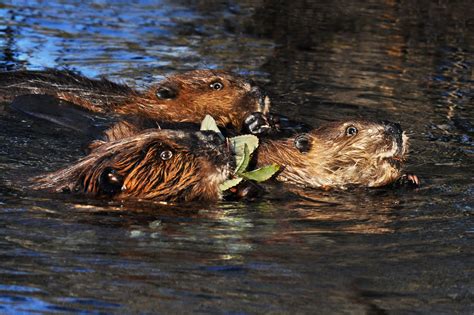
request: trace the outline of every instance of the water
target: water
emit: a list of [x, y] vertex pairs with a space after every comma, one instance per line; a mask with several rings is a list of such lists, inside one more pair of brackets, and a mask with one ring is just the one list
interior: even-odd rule
[[25, 186], [28, 177], [61, 167], [83, 155], [80, 136], [15, 114], [0, 106], [0, 283], [0, 312], [170, 313], [183, 312], [220, 313], [258, 313], [441, 314], [474, 312], [474, 201], [474, 121], [473, 98], [474, 8], [470, 1], [368, 1], [356, 4], [348, 1], [265, 1], [117, 1], [113, 2], [17, 1], [0, 4], [0, 65], [2, 69], [61, 67], [74, 68], [91, 77], [105, 76], [143, 88], [170, 72], [201, 68], [227, 68], [251, 76], [274, 95], [276, 110], [312, 124], [353, 116], [399, 121], [412, 138], [411, 154], [407, 169], [423, 179], [420, 190], [361, 189], [348, 192], [303, 190], [282, 186], [271, 187], [268, 197], [256, 202], [223, 202], [210, 206], [192, 204], [176, 206], [131, 202], [109, 202], [31, 192]]

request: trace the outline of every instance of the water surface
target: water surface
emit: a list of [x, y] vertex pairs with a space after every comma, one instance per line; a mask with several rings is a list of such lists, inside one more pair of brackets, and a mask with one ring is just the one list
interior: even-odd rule
[[168, 313], [173, 312], [228, 313], [269, 313], [438, 314], [474, 312], [473, 200], [474, 194], [474, 119], [473, 98], [474, 8], [470, 1], [367, 1], [355, 4], [350, 1], [182, 1], [114, 1], [113, 5], [98, 0], [87, 4], [77, 1], [17, 1], [0, 4], [0, 69], [72, 68], [92, 77], [104, 76], [143, 88], [167, 74], [197, 68], [227, 68], [252, 77], [272, 93], [276, 110], [315, 125], [352, 116], [399, 121], [412, 138], [411, 155], [406, 169], [423, 179], [420, 190], [388, 189], [340, 191], [305, 190], [275, 185], [265, 199], [255, 202], [223, 202], [210, 206], [192, 204], [178, 206], [132, 202], [109, 202], [33, 192], [25, 188], [28, 177], [63, 166], [83, 155], [81, 136], [19, 115], [0, 106], [0, 293], [0, 312]]

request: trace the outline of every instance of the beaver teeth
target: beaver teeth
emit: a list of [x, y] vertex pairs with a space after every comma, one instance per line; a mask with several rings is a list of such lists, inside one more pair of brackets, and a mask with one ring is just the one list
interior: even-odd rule
[[384, 158], [398, 162], [403, 162], [406, 160], [406, 156], [408, 144], [408, 141], [409, 137], [403, 132], [401, 136], [401, 141], [397, 141], [397, 139], [392, 141], [392, 146], [391, 150], [382, 155], [382, 158]]
[[265, 115], [269, 113], [271, 105], [271, 101], [269, 97], [267, 96], [265, 96], [264, 99], [264, 107], [262, 111], [263, 115], [264, 113]]

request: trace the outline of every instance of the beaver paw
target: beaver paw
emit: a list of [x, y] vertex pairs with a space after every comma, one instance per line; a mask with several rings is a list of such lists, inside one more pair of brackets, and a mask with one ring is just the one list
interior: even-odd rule
[[271, 127], [268, 121], [266, 116], [263, 113], [259, 112], [255, 112], [251, 114], [244, 120], [244, 123], [243, 132], [249, 134], [260, 135], [268, 133], [271, 129]]
[[413, 188], [417, 188], [420, 187], [421, 182], [417, 175], [411, 173], [407, 173], [407, 174], [402, 175], [400, 179], [398, 181], [398, 185], [401, 187]]
[[231, 188], [223, 198], [228, 201], [249, 200], [254, 200], [262, 196], [265, 192], [264, 188], [254, 182], [246, 181], [240, 183], [236, 186]]

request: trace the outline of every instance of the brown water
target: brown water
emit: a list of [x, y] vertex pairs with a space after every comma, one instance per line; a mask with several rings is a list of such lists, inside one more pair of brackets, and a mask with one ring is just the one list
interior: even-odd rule
[[108, 202], [30, 192], [24, 185], [30, 176], [58, 168], [82, 156], [80, 136], [0, 108], [0, 313], [43, 313], [60, 312], [107, 313], [263, 313], [434, 314], [474, 314], [474, 140], [473, 66], [474, 40], [474, 7], [470, 1], [320, 1], [180, 1], [117, 1], [111, 6], [100, 0], [86, 4], [70, 1], [8, 2], [0, 5], [0, 69], [59, 67], [73, 68], [93, 77], [101, 75], [142, 87], [171, 72], [200, 68], [227, 68], [249, 75], [273, 93], [277, 111], [312, 124], [353, 116], [399, 121], [412, 138], [412, 150], [407, 169], [422, 178], [422, 188], [414, 190], [297, 191], [298, 197], [285, 186], [270, 187], [270, 194], [258, 202], [222, 202], [212, 206]]

